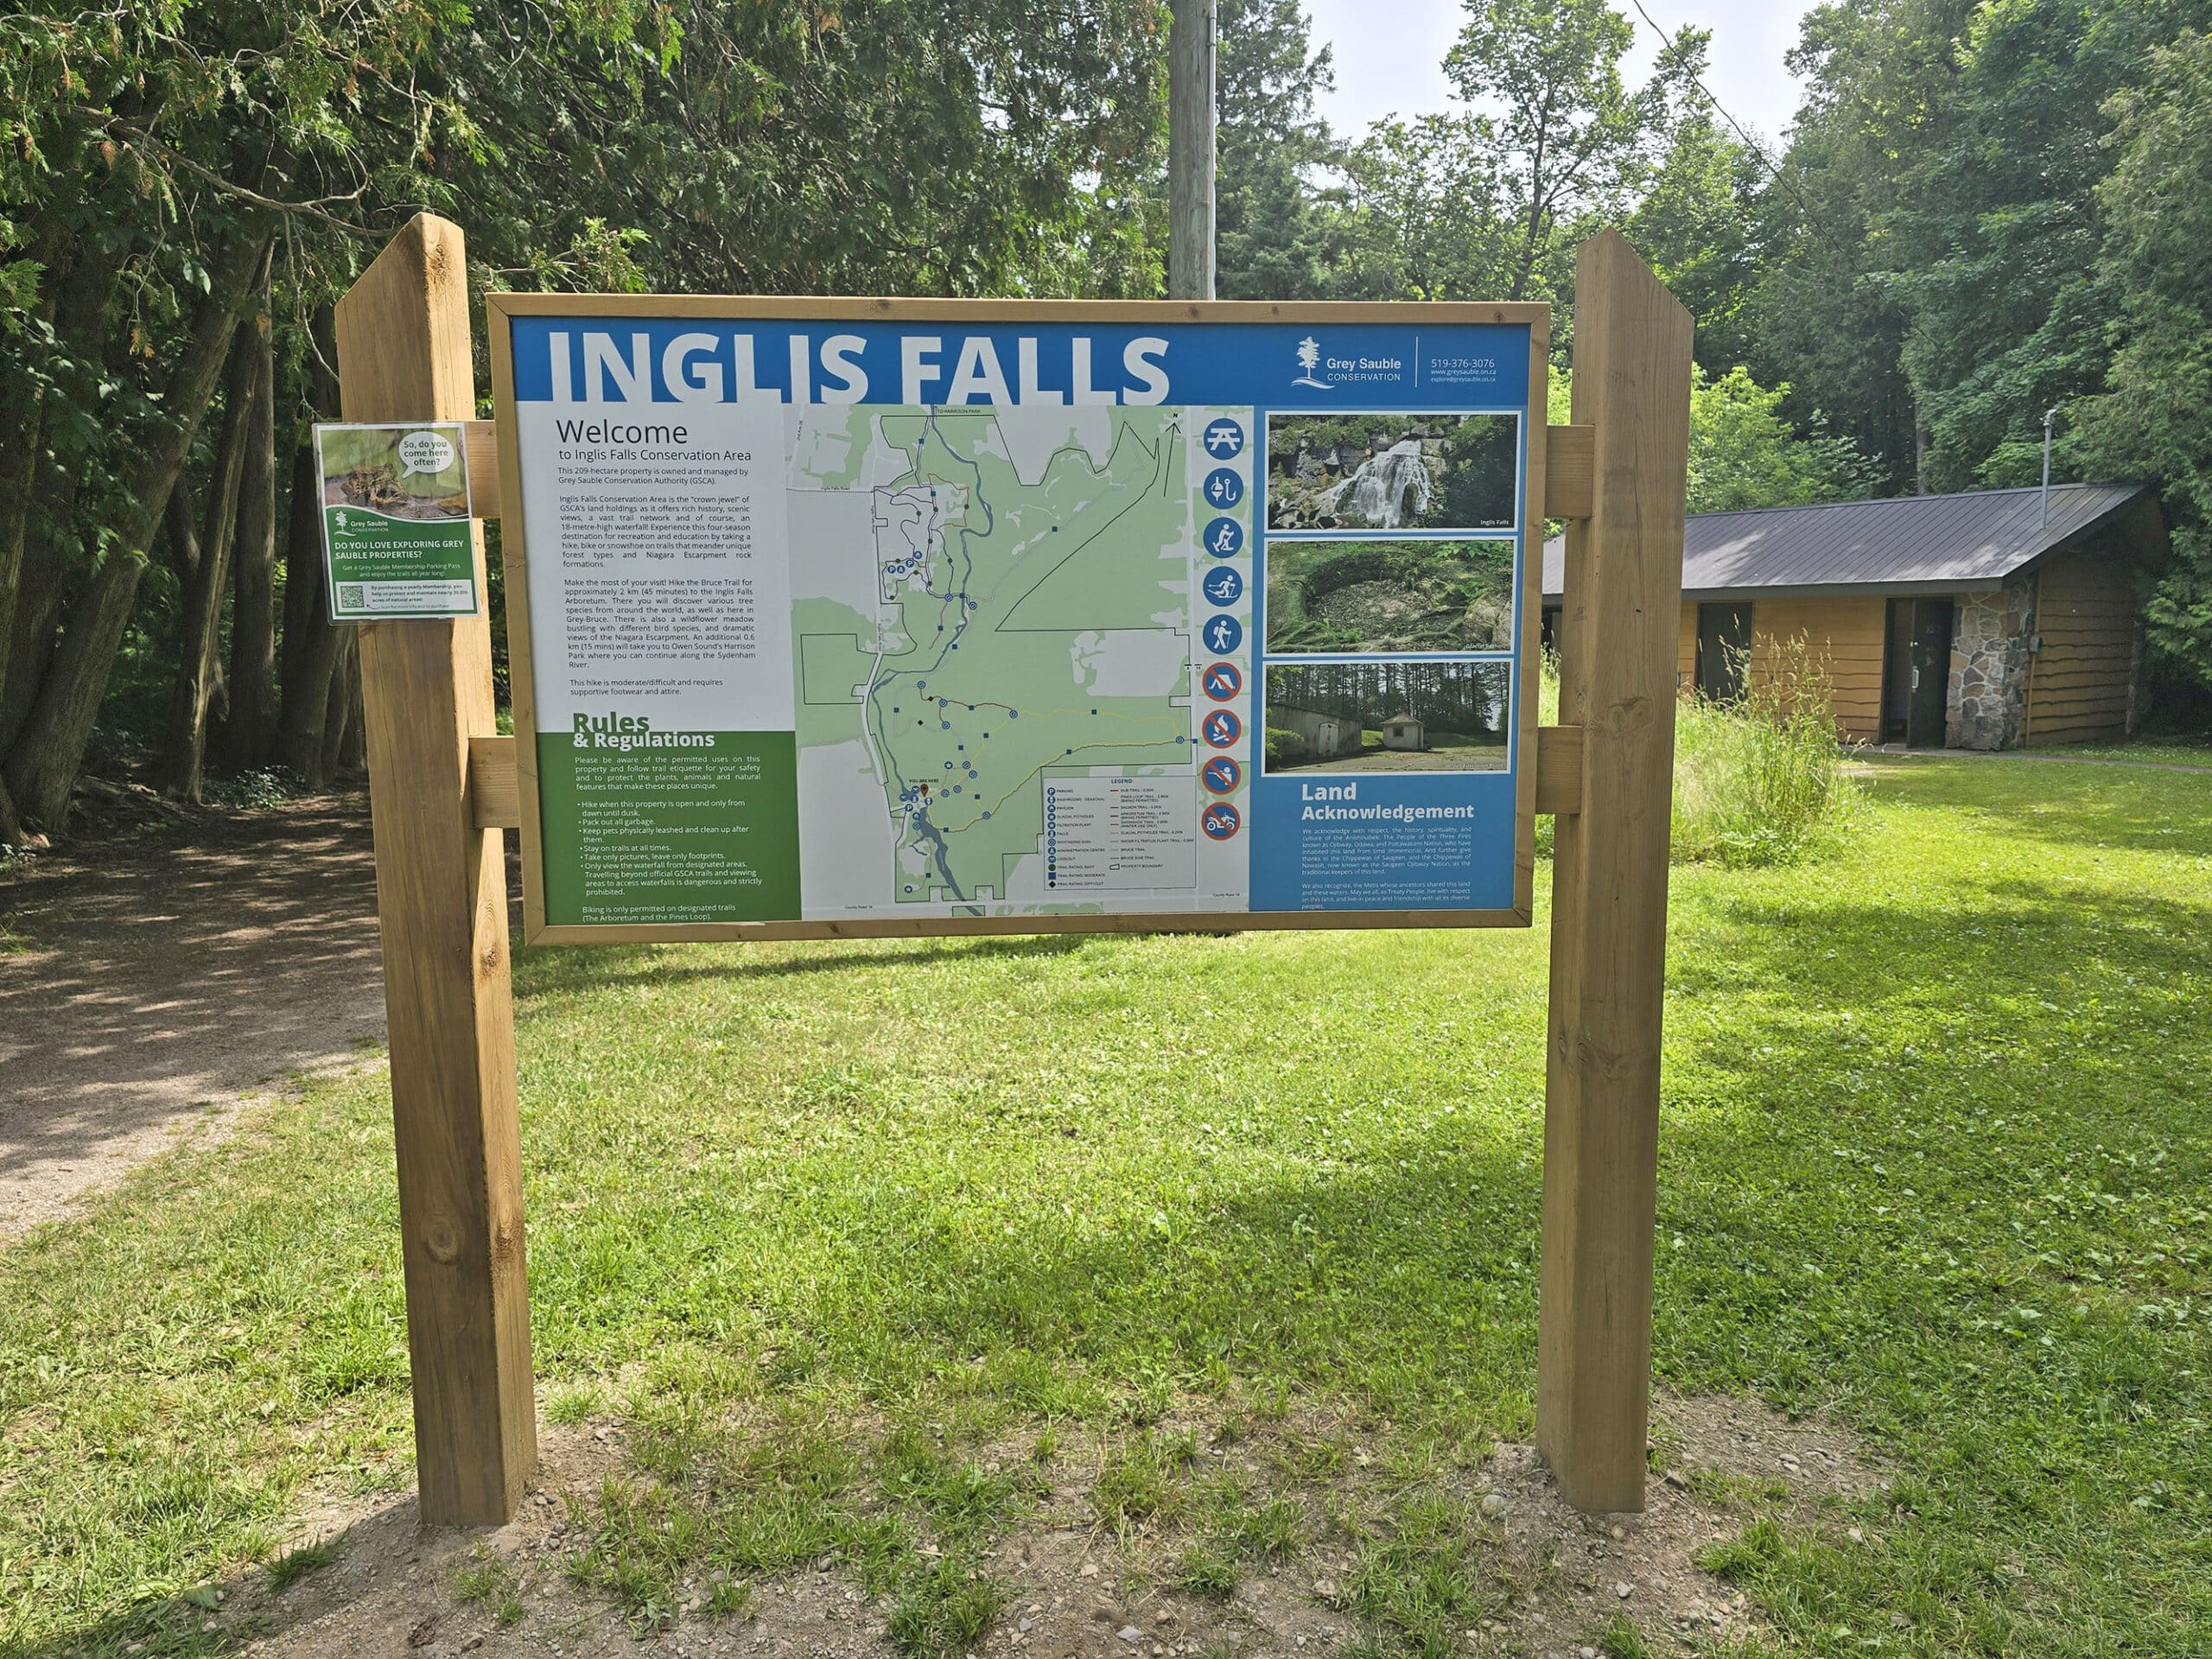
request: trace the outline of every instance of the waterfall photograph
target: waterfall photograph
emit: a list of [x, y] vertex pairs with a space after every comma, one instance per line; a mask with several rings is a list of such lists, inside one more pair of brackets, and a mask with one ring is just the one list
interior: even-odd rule
[[1514, 527], [1519, 436], [1517, 415], [1408, 412], [1345, 416], [1271, 415], [1268, 418], [1268, 527], [1271, 531], [1343, 529], [1357, 531], [1498, 530]]

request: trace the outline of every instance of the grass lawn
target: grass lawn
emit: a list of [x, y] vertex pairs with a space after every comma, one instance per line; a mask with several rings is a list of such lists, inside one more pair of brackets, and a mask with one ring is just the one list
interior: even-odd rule
[[[523, 952], [517, 970], [537, 1363], [553, 1416], [614, 1404], [641, 1424], [639, 1457], [744, 1456], [707, 1433], [729, 1399], [793, 1400], [875, 1423], [891, 1466], [939, 1524], [1003, 1495], [948, 1483], [910, 1427], [923, 1418], [973, 1439], [1039, 1420], [1127, 1421], [1134, 1402], [1288, 1391], [1386, 1413], [1400, 1433], [1464, 1443], [1531, 1425], [1545, 932], [1250, 937]], [[1677, 870], [1674, 884], [1658, 1264], [1657, 1371], [1666, 1387], [1755, 1394], [1852, 1424], [1892, 1469], [1895, 1485], [1837, 1521], [1758, 1526], [1716, 1558], [1796, 1652], [2018, 1656], [2212, 1652], [2212, 778], [2145, 769], [1879, 762], [1876, 810], [1851, 852], [1796, 871]], [[271, 1109], [255, 1133], [152, 1167], [79, 1224], [0, 1254], [0, 1649], [115, 1651], [156, 1629], [162, 1600], [265, 1551], [311, 1487], [399, 1488], [410, 1478], [391, 1137], [380, 1077]], [[830, 1503], [848, 1454], [817, 1447], [778, 1491]], [[954, 1622], [912, 1644], [958, 1649], [974, 1610], [935, 1606]], [[614, 1541], [582, 1569], [631, 1596]], [[863, 1570], [897, 1541], [840, 1534]]]
[[2049, 746], [2029, 753], [2212, 768], [2212, 744], [2202, 741], [2161, 737], [2139, 737], [2123, 743], [2082, 743]]

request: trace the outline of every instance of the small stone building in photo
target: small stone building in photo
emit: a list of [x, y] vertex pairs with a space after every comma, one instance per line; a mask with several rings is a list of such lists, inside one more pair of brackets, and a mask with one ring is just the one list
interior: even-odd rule
[[1363, 747], [1362, 728], [1357, 720], [1287, 706], [1270, 706], [1266, 715], [1269, 728], [1290, 731], [1301, 740], [1312, 758], [1326, 759], [1359, 752]]
[[[1985, 749], [2120, 738], [2133, 729], [2142, 647], [2139, 592], [2168, 545], [2158, 500], [2148, 485], [2053, 485], [2047, 495], [2037, 487], [1700, 515], [1686, 520], [1678, 681], [1684, 692], [1725, 699], [1777, 672], [1795, 639], [1824, 665], [1841, 733], [1861, 742]], [[1555, 537], [1544, 548], [1545, 638], [1553, 639], [1563, 590], [1564, 543]]]
[[1389, 717], [1381, 728], [1382, 747], [1391, 750], [1420, 751], [1427, 748], [1424, 722], [1407, 713]]

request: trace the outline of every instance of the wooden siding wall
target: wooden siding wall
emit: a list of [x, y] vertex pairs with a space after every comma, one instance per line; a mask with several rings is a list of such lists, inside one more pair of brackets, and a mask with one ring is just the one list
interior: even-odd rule
[[2117, 738], [2126, 734], [2135, 652], [2136, 601], [2132, 575], [2113, 550], [2093, 547], [2048, 561], [2037, 574], [2037, 607], [2034, 630], [2043, 637], [2043, 649], [2031, 661], [2024, 742], [2030, 746]]
[[[1770, 683], [1787, 642], [1802, 636], [1812, 658], [1824, 660], [1833, 690], [1831, 709], [1843, 734], [1855, 741], [1876, 742], [1880, 741], [1880, 712], [1886, 607], [1883, 595], [1799, 598], [1760, 597], [1753, 601], [1751, 671], [1755, 683]], [[1698, 605], [1686, 601], [1682, 609], [1678, 659], [1684, 696], [1694, 691]]]

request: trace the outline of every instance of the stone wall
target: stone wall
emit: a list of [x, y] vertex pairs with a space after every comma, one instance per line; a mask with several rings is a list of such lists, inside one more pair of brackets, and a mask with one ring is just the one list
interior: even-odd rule
[[1962, 594], [1957, 603], [1947, 697], [1946, 745], [1970, 749], [1993, 750], [2018, 746], [2022, 737], [2031, 626], [2034, 617], [2034, 578], [2024, 575], [2008, 581], [2000, 591]]

